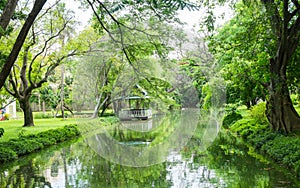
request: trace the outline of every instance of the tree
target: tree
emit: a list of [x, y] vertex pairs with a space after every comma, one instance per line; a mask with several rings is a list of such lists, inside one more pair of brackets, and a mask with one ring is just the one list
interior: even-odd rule
[[[265, 100], [267, 92], [265, 85], [269, 78], [268, 67], [268, 63], [269, 53], [271, 52], [272, 40], [270, 40], [271, 36], [266, 32], [270, 30], [268, 22], [260, 16], [262, 10], [257, 7], [246, 7], [242, 4], [238, 4], [236, 7], [236, 16], [231, 19], [231, 20], [218, 30], [218, 33], [209, 40], [209, 47], [211, 52], [214, 56], [221, 71], [220, 72], [227, 84], [227, 102], [232, 103], [239, 103], [245, 105], [249, 108], [253, 105], [255, 105], [259, 99]], [[249, 32], [250, 29], [253, 32]]]
[[[120, 12], [126, 9], [139, 20], [146, 20], [149, 18], [148, 15], [155, 15], [162, 20], [173, 20], [176, 10], [186, 8], [186, 7], [191, 9], [198, 8], [192, 4], [187, 1], [180, 0], [172, 1], [130, 1], [116, 1], [103, 3], [99, 1], [94, 1], [86, 0], [87, 4], [92, 8], [101, 26], [100, 29], [108, 31], [110, 30], [107, 28], [103, 19], [101, 19], [104, 15], [108, 15], [109, 22], [113, 22], [117, 23], [118, 29], [123, 24], [116, 19], [112, 14], [114, 12]], [[39, 14], [47, 0], [35, 0], [31, 11], [28, 15], [19, 33], [14, 45], [5, 61], [0, 73], [0, 89], [2, 88], [16, 60], [23, 45], [27, 35], [30, 29], [38, 14]], [[5, 30], [8, 24], [12, 18], [12, 14], [15, 10], [15, 6], [18, 1], [14, 0], [8, 0], [5, 7], [0, 19], [1, 23], [2, 30]], [[4, 4], [1, 2], [2, 8]], [[122, 51], [126, 52], [125, 50]]]
[[49, 9], [32, 25], [34, 26], [24, 47], [24, 52], [21, 54], [23, 58], [14, 66], [9, 78], [8, 82], [6, 85], [6, 90], [20, 102], [20, 106], [24, 113], [24, 126], [34, 126], [32, 111], [30, 103], [30, 98], [32, 94], [33, 90], [42, 86], [48, 79], [55, 69], [57, 67], [63, 63], [68, 58], [83, 53], [83, 49], [88, 50], [87, 46], [83, 47], [83, 45], [91, 41], [86, 38], [85, 42], [73, 40], [70, 35], [68, 45], [58, 45], [65, 42], [60, 39], [67, 39], [60, 37], [63, 31], [65, 31], [69, 24], [75, 24], [72, 20], [72, 14], [66, 10], [64, 4], [58, 4], [55, 9]]
[[[268, 91], [267, 106], [266, 114], [272, 129], [275, 131], [289, 132], [300, 129], [300, 118], [293, 105], [290, 97], [287, 74], [288, 66], [290, 65], [299, 45], [300, 31], [300, 5], [298, 1], [290, 0], [276, 1], [278, 0], [265, 0], [261, 1], [243, 1], [247, 7], [248, 6], [254, 7], [261, 20], [265, 20], [269, 27], [264, 30], [263, 36], [257, 33], [253, 27], [247, 27], [247, 35], [257, 34], [257, 41], [261, 40], [264, 36], [268, 36], [268, 44], [263, 51], [267, 52], [269, 57], [268, 64], [268, 72], [270, 77], [268, 83], [264, 83], [264, 84]], [[252, 23], [260, 26], [261, 22]]]
[[[101, 53], [88, 54], [82, 61], [79, 72], [84, 70], [90, 73], [84, 77], [82, 72], [80, 78], [75, 80], [85, 83], [93, 83], [96, 92], [92, 95], [96, 97], [97, 104], [96, 104], [93, 117], [96, 117], [101, 107], [103, 112], [116, 98], [125, 97], [128, 93], [128, 89], [133, 87], [138, 83], [139, 79], [149, 78], [153, 76], [155, 69], [151, 70], [152, 65], [156, 60], [152, 57], [156, 55], [163, 56], [169, 51], [167, 44], [169, 43], [170, 37], [175, 37], [174, 35], [175, 31], [169, 25], [163, 24], [157, 18], [153, 17], [146, 23], [133, 23], [130, 21], [134, 18], [132, 15], [121, 16], [118, 21], [125, 25], [120, 26], [121, 34], [118, 28], [118, 23], [112, 23], [106, 27], [110, 28], [108, 35], [104, 36], [97, 47]], [[84, 97], [89, 89], [85, 88], [84, 90], [79, 90], [78, 99]], [[97, 19], [95, 20], [94, 28], [100, 27]], [[77, 84], [80, 88], [85, 87], [85, 84]], [[100, 36], [102, 34], [102, 30], [97, 30]], [[78, 101], [87, 102], [87, 100], [75, 100]]]
[[269, 95], [266, 114], [273, 130], [280, 131], [289, 132], [300, 129], [300, 118], [293, 105], [291, 100], [287, 82], [287, 68], [291, 61], [299, 45], [300, 35], [300, 5], [298, 1], [290, 0], [277, 1], [271, 0], [266, 0], [262, 2], [266, 10], [266, 14], [272, 27], [272, 31], [276, 38], [276, 49], [269, 60], [270, 82], [268, 87]]
[[[118, 50], [114, 50], [112, 43], [103, 39], [94, 47], [97, 49], [97, 52], [90, 53], [83, 56], [77, 61], [79, 61], [76, 67], [77, 70], [75, 74], [74, 91], [74, 104], [79, 112], [83, 108], [94, 108], [92, 119], [98, 117], [99, 112], [102, 108], [102, 115], [106, 109], [111, 102], [111, 94], [114, 90], [114, 86], [123, 66], [124, 62], [122, 62], [120, 53]], [[101, 52], [99, 55], [99, 51]]]

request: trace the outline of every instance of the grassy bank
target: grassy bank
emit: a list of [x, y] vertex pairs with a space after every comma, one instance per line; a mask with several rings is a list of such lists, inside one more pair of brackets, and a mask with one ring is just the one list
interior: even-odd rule
[[284, 134], [276, 132], [271, 131], [268, 124], [267, 119], [265, 115], [265, 105], [266, 104], [262, 103], [249, 110], [243, 109], [239, 109], [230, 111], [227, 116], [225, 116], [223, 123], [224, 128], [228, 129], [235, 136], [240, 138], [251, 147], [251, 149], [263, 155], [277, 163], [287, 168], [292, 170], [296, 176], [300, 177], [300, 138], [298, 132], [290, 134]]
[[74, 118], [68, 118], [64, 119], [56, 118], [52, 118], [50, 119], [35, 119], [35, 126], [31, 127], [23, 127], [23, 119], [13, 119], [5, 121], [0, 121], [0, 128], [4, 128], [4, 134], [0, 139], [0, 143], [3, 142], [7, 141], [14, 138], [18, 138], [19, 136], [31, 134], [35, 134], [52, 129], [60, 128], [66, 125], [75, 124], [79, 121], [78, 120]]
[[57, 118], [39, 119], [35, 119], [35, 126], [29, 127], [23, 127], [23, 120], [17, 120], [0, 121], [0, 128], [3, 128], [4, 132], [3, 136], [0, 137], [0, 164], [6, 162], [14, 160], [21, 156], [26, 155], [30, 153], [35, 152], [49, 146], [72, 139], [86, 133], [98, 128], [102, 126], [110, 125], [118, 122], [118, 118], [112, 116], [108, 117], [94, 119], [86, 118], [81, 118], [77, 119], [73, 118], [61, 119]]
[[8, 140], [9, 141], [1, 142], [0, 145], [0, 163], [2, 163], [14, 160], [21, 156], [31, 153], [52, 145], [65, 141], [75, 138], [75, 137], [80, 135], [80, 132], [76, 124], [72, 125], [67, 125], [61, 128], [53, 129], [52, 129], [34, 134], [22, 135], [17, 138], [13, 138]]

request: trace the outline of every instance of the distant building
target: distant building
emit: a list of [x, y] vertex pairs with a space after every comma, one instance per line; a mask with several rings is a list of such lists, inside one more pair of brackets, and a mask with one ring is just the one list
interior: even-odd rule
[[2, 109], [0, 109], [4, 111], [4, 113], [2, 114], [1, 115], [0, 119], [1, 117], [2, 119], [2, 115], [6, 114], [10, 115], [9, 116], [9, 118], [17, 118], [16, 109], [16, 101], [12, 101], [14, 102], [9, 103], [11, 104], [5, 105], [4, 110]]

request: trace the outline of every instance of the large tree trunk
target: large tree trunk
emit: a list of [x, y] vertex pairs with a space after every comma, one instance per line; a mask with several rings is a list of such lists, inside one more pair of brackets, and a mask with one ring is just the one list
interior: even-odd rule
[[276, 38], [274, 38], [277, 42], [276, 49], [276, 53], [270, 55], [274, 57], [270, 59], [270, 74], [269, 97], [267, 104], [266, 114], [272, 129], [276, 131], [280, 131], [288, 133], [295, 130], [300, 129], [300, 118], [293, 105], [291, 100], [287, 83], [286, 71], [288, 65], [296, 51], [299, 45], [300, 37], [300, 29], [299, 2], [297, 1], [282, 0], [280, 5], [275, 1], [264, 0], [266, 1], [261, 1], [264, 5], [266, 9], [273, 33]]
[[285, 59], [277, 58], [271, 60], [270, 65], [270, 69], [271, 75], [270, 75], [269, 98], [267, 102], [267, 109], [266, 114], [272, 129], [275, 131], [278, 131], [288, 133], [292, 131], [300, 129], [300, 118], [294, 107], [290, 98], [289, 90], [287, 85], [286, 70], [286, 64], [288, 63], [282, 62]]
[[33, 115], [33, 114], [30, 103], [30, 96], [28, 96], [24, 97], [25, 98], [19, 100], [20, 106], [23, 111], [24, 115], [24, 124], [23, 126], [25, 127], [34, 126]]

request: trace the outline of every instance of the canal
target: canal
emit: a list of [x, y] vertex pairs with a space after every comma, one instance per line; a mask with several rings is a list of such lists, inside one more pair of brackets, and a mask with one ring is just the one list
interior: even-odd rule
[[166, 115], [158, 115], [147, 121], [125, 122], [105, 127], [96, 126], [86, 123], [86, 127], [94, 127], [93, 131], [85, 132], [81, 138], [45, 149], [39, 152], [21, 158], [17, 161], [0, 166], [0, 187], [50, 187], [54, 188], [73, 187], [131, 187], [172, 187], [176, 188], [195, 187], [300, 187], [299, 181], [280, 166], [269, 162], [251, 151], [239, 141], [225, 132], [220, 133], [219, 117], [215, 114], [200, 117], [194, 112], [178, 112]]

